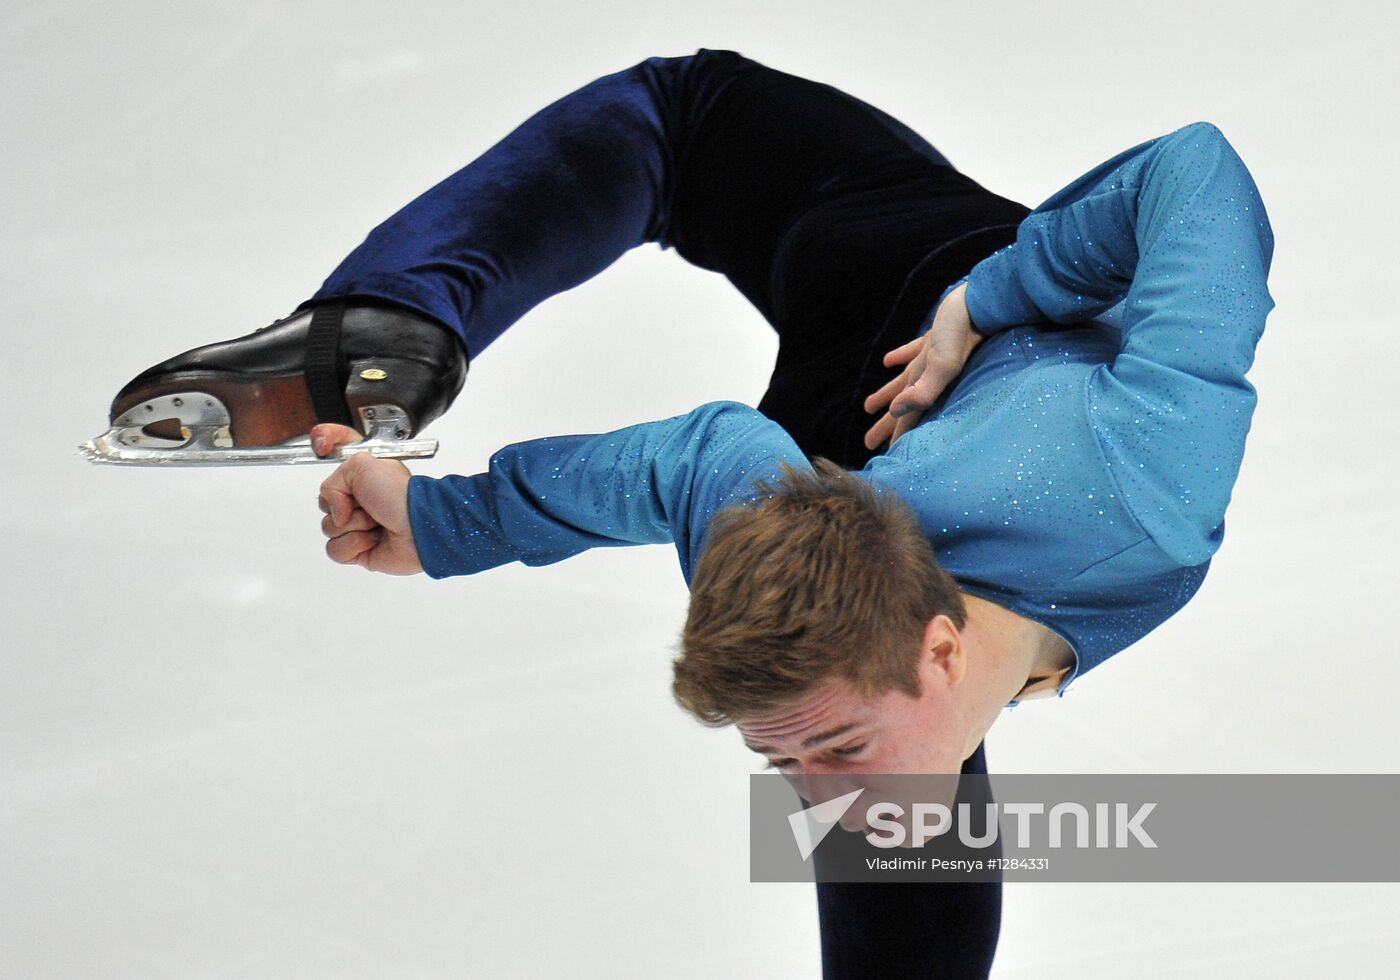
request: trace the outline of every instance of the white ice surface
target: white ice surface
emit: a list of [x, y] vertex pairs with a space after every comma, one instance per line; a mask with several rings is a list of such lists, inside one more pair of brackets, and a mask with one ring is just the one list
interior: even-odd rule
[[[687, 597], [668, 548], [596, 552], [548, 569], [511, 568], [451, 583], [376, 578], [323, 559], [313, 494], [326, 469], [151, 472], [88, 467], [72, 448], [102, 427], [109, 397], [136, 370], [189, 345], [245, 332], [291, 309], [373, 224], [556, 96], [646, 56], [728, 46], [784, 70], [834, 83], [906, 120], [985, 186], [1031, 205], [1113, 152], [1199, 119], [1219, 125], [1256, 176], [1278, 237], [1271, 287], [1278, 302], [1252, 376], [1262, 396], [1224, 547], [1201, 594], [1179, 617], [1053, 702], [1028, 704], [1007, 716], [988, 742], [994, 771], [1394, 772], [1400, 764], [1395, 567], [1400, 544], [1395, 292], [1400, 18], [1378, 3], [668, 3], [52, 2], [9, 5], [0, 16], [0, 292], [7, 416], [0, 512], [6, 549], [0, 683], [0, 977], [806, 977], [819, 969], [812, 889], [747, 883], [746, 777], [755, 765], [733, 734], [695, 726], [668, 701], [669, 660]], [[477, 363], [457, 408], [432, 430], [446, 448], [419, 473], [472, 472], [508, 441], [664, 417], [716, 398], [758, 399], [776, 344], [757, 315], [718, 277], [646, 248], [587, 285], [544, 304]], [[997, 978], [1394, 976], [1400, 885], [1008, 885]]]

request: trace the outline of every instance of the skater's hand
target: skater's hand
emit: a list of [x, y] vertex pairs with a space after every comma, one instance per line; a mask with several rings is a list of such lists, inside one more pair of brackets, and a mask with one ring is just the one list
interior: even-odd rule
[[371, 571], [400, 575], [412, 574], [424, 571], [418, 555], [408, 514], [407, 494], [410, 472], [400, 461], [357, 454], [349, 457], [321, 486], [318, 502], [323, 513], [322, 530], [327, 538], [326, 553], [333, 561], [343, 564], [357, 564]]
[[923, 415], [945, 389], [962, 371], [970, 355], [983, 338], [974, 330], [965, 302], [966, 282], [948, 295], [937, 309], [932, 326], [924, 335], [886, 354], [883, 360], [885, 367], [907, 365], [903, 372], [868, 398], [864, 406], [867, 413], [887, 412], [867, 432], [864, 442], [867, 449], [874, 450], [888, 441], [889, 446], [919, 423]]

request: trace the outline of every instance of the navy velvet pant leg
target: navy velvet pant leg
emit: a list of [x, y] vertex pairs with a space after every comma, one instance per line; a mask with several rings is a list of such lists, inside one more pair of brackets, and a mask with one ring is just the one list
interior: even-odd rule
[[[862, 411], [864, 398], [898, 372], [882, 367], [882, 354], [914, 337], [943, 290], [984, 257], [1011, 241], [1029, 208], [990, 192], [956, 170], [940, 152], [894, 118], [836, 89], [767, 68], [731, 52], [704, 51], [686, 58], [654, 59], [596, 81], [541, 111], [476, 161], [425, 193], [373, 231], [307, 303], [356, 298], [411, 308], [457, 332], [473, 359], [533, 305], [600, 272], [629, 248], [650, 240], [673, 248], [692, 264], [724, 274], [779, 333], [779, 350], [770, 383], [757, 407], [787, 429], [805, 453], [859, 469], [870, 456], [861, 439], [873, 419]], [[984, 976], [991, 962], [1000, 923], [999, 884], [825, 884], [817, 889], [825, 973], [831, 978]], [[963, 771], [985, 771], [980, 747]]]
[[861, 439], [871, 420], [860, 407], [865, 397], [896, 373], [881, 366], [883, 353], [913, 337], [943, 289], [1013, 237], [1029, 208], [988, 191], [959, 171], [934, 147], [889, 115], [837, 89], [770, 69], [732, 52], [706, 50], [684, 58], [655, 58], [591, 83], [537, 113], [471, 164], [434, 186], [375, 228], [303, 306], [338, 300], [397, 304], [441, 323], [459, 336], [473, 360], [534, 305], [597, 274], [630, 249], [649, 241], [674, 248], [692, 264], [724, 274], [780, 334], [780, 347], [768, 390], [757, 406], [790, 432], [804, 451], [858, 469], [869, 457]]

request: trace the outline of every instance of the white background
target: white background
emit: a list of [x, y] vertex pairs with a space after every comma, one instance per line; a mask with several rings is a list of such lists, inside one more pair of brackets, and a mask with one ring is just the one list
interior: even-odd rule
[[[1222, 550], [1200, 595], [1175, 619], [1053, 700], [1016, 708], [989, 738], [989, 765], [998, 772], [1395, 772], [1400, 759], [1395, 558], [1400, 549], [1395, 292], [1397, 17], [1386, 4], [705, 3], [63, 2], [9, 4], [0, 18], [4, 432], [4, 637], [0, 663], [0, 977], [806, 977], [819, 971], [815, 903], [809, 886], [747, 884], [746, 775], [756, 764], [733, 733], [703, 730], [669, 702], [669, 668], [687, 597], [669, 548], [598, 551], [545, 570], [512, 567], [449, 582], [380, 579], [323, 559], [314, 494], [327, 468], [155, 471], [89, 467], [73, 448], [105, 426], [108, 400], [135, 371], [189, 346], [246, 332], [292, 309], [381, 218], [478, 154], [545, 102], [648, 56], [727, 46], [780, 69], [832, 83], [901, 117], [986, 187], [1032, 206], [1110, 154], [1198, 119], [1218, 124], [1253, 172], [1278, 237], [1270, 287], [1277, 301], [1252, 376], [1262, 396]], [[777, 345], [758, 315], [720, 278], [645, 247], [583, 287], [543, 304], [477, 362], [452, 414], [432, 428], [444, 451], [418, 473], [475, 472], [504, 443], [665, 417], [718, 398], [757, 402]], [[996, 977], [1389, 976], [1400, 929], [1400, 885], [1008, 885]]]

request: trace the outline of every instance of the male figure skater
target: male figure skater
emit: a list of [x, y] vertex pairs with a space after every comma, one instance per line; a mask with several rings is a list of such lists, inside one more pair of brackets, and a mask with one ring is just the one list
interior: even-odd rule
[[[674, 682], [678, 702], [708, 724], [735, 723], [746, 742], [784, 772], [985, 772], [981, 740], [1007, 702], [1055, 692], [1161, 624], [1197, 591], [1217, 547], [1256, 397], [1245, 376], [1272, 303], [1266, 285], [1273, 240], [1261, 199], [1243, 163], [1217, 128], [1200, 122], [1125, 150], [1065, 187], [1034, 211], [983, 189], [903, 124], [838, 90], [768, 69], [731, 52], [703, 50], [688, 58], [652, 59], [566, 96], [374, 230], [295, 316], [251, 336], [195, 350], [142, 373], [117, 397], [112, 419], [155, 414], [180, 391], [209, 392], [228, 406], [235, 445], [257, 445], [311, 430], [320, 455], [359, 437], [348, 425], [366, 405], [396, 405], [414, 432], [451, 404], [466, 365], [533, 305], [596, 274], [633, 246], [654, 241], [731, 280], [780, 334], [776, 368], [757, 410], [729, 401], [602, 435], [559, 436], [506, 447], [476, 476], [412, 477], [399, 461], [352, 456], [322, 486], [329, 557], [388, 573], [469, 574], [512, 561], [544, 565], [594, 546], [674, 542], [692, 595]], [[828, 976], [982, 976], [989, 970], [999, 925], [998, 884], [818, 885], [824, 968]]]

